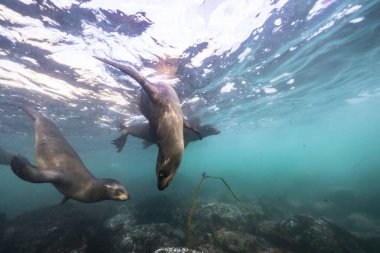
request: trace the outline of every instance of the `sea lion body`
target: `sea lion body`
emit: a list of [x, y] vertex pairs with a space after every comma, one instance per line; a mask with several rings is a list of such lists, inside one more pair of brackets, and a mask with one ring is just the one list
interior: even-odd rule
[[153, 84], [144, 77], [132, 67], [120, 64], [107, 59], [95, 57], [97, 59], [120, 70], [138, 82], [142, 88], [139, 100], [139, 108], [142, 114], [146, 117], [149, 122], [151, 133], [156, 141], [159, 149], [156, 165], [157, 186], [159, 190], [165, 189], [171, 182], [181, 162], [184, 149], [183, 131], [183, 127], [190, 128], [197, 132], [197, 131], [184, 121], [179, 99], [173, 87], [167, 84]]
[[[152, 102], [146, 92], [142, 91], [140, 97], [139, 108], [143, 115], [148, 119], [151, 131], [154, 135], [157, 144], [159, 148], [159, 152], [156, 165], [156, 170], [159, 180], [158, 189], [163, 190], [168, 186], [181, 162], [184, 150], [183, 127], [183, 116], [178, 97], [173, 88], [169, 85], [157, 84], [157, 88], [160, 90], [161, 98], [161, 104], [156, 104]], [[172, 169], [168, 168], [169, 165]]]
[[64, 195], [66, 199], [71, 198], [83, 202], [95, 202], [108, 199], [119, 200], [126, 200], [129, 198], [126, 190], [120, 183], [113, 179], [97, 179], [89, 172], [77, 153], [66, 140], [52, 121], [40, 113], [29, 108], [23, 107], [21, 108], [30, 115], [34, 121], [35, 133], [35, 153], [37, 166], [31, 165], [26, 158], [19, 156], [14, 157], [11, 162], [12, 171], [21, 178], [27, 181], [35, 183], [51, 183]]

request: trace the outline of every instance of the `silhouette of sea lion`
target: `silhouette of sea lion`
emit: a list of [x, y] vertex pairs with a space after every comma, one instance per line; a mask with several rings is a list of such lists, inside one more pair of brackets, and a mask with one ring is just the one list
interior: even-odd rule
[[96, 202], [104, 200], [111, 200], [124, 201], [130, 198], [124, 186], [119, 182], [113, 179], [96, 179], [87, 169], [77, 153], [65, 139], [53, 122], [40, 113], [30, 108], [24, 107], [20, 108], [30, 115], [34, 122], [35, 132], [35, 149], [37, 166], [32, 165], [27, 159], [19, 155], [14, 156], [10, 163], [12, 170], [17, 176], [26, 181], [34, 183], [52, 183], [64, 196], [62, 203], [71, 198], [83, 202]]
[[[144, 140], [143, 144], [144, 144], [143, 148], [146, 149], [152, 145], [157, 143], [155, 136], [150, 129], [149, 123], [142, 123], [138, 124], [135, 124], [127, 126], [123, 125], [120, 127], [121, 135], [116, 139], [111, 142], [117, 147], [117, 152], [121, 152], [126, 142], [128, 135], [132, 135], [133, 136]], [[203, 138], [213, 135], [218, 135], [221, 131], [214, 126], [209, 124], [201, 125], [199, 118], [195, 117], [189, 119], [188, 122], [200, 132]], [[184, 143], [185, 149], [190, 142], [198, 141], [199, 139], [198, 135], [188, 129], [184, 129]]]
[[159, 190], [164, 190], [172, 181], [181, 162], [184, 149], [183, 127], [189, 128], [198, 134], [199, 139], [202, 139], [202, 135], [185, 120], [184, 120], [178, 96], [173, 87], [167, 84], [159, 83], [154, 84], [149, 81], [133, 68], [129, 66], [123, 65], [104, 58], [94, 57], [97, 59], [118, 69], [132, 78], [142, 87], [142, 91], [140, 95], [139, 104], [139, 108], [141, 112], [148, 120], [151, 133], [154, 137], [159, 148], [156, 166], [157, 186]]

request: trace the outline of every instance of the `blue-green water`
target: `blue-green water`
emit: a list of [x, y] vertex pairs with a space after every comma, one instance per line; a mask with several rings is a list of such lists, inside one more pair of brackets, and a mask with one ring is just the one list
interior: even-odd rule
[[[172, 1], [143, 1], [139, 3], [111, 1], [14, 1], [0, 0], [0, 103], [14, 102], [26, 104], [39, 110], [52, 119], [79, 154], [91, 172], [98, 177], [110, 177], [122, 181], [134, 198], [120, 205], [131, 205], [149, 197], [159, 195], [175, 199], [182, 198], [189, 202], [202, 173], [225, 178], [238, 196], [247, 201], [263, 198], [273, 199], [274, 206], [284, 202], [296, 210], [333, 219], [339, 216], [343, 219], [357, 213], [369, 218], [371, 234], [380, 235], [380, 158], [379, 154], [380, 146], [380, 1], [351, 0], [347, 1], [228, 1], [189, 1], [185, 4]], [[199, 116], [202, 122], [217, 126], [222, 133], [189, 144], [178, 172], [171, 185], [163, 193], [156, 190], [155, 165], [158, 147], [142, 148], [142, 141], [130, 136], [123, 151], [117, 154], [109, 141], [118, 136], [117, 126], [121, 122], [128, 124], [145, 121], [138, 109], [138, 86], [117, 71], [106, 67], [93, 59], [94, 54], [135, 66], [152, 81], [160, 80], [174, 85], [181, 101], [185, 116]], [[62, 196], [52, 185], [27, 183], [16, 177], [7, 165], [0, 165], [0, 211], [12, 217], [41, 206], [52, 205], [61, 202]], [[0, 147], [15, 153], [22, 153], [34, 162], [34, 134], [32, 122], [24, 113], [6, 105], [0, 105]], [[228, 191], [220, 182], [209, 180], [202, 189], [201, 196], [217, 199], [231, 198]], [[337, 214], [339, 208], [346, 211]]]

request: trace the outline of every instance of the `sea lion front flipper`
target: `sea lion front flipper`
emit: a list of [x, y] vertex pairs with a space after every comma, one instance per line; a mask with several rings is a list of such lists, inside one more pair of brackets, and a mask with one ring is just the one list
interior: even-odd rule
[[133, 68], [129, 66], [120, 64], [116, 62], [103, 58], [98, 57], [96, 56], [92, 56], [96, 59], [105, 63], [118, 69], [132, 78], [140, 84], [140, 85], [143, 89], [148, 95], [151, 101], [156, 104], [160, 102], [159, 90], [158, 89], [154, 84], [150, 82], [138, 72], [138, 71]]
[[19, 155], [15, 155], [12, 160], [10, 164], [13, 171], [17, 176], [26, 181], [34, 183], [50, 183], [55, 182], [59, 180], [59, 175], [56, 171], [43, 170], [38, 167], [31, 164], [30, 163], [27, 159]]
[[198, 130], [192, 126], [184, 119], [183, 120], [183, 127], [188, 129], [191, 130], [197, 134], [199, 139], [202, 140], [203, 138], [202, 134], [198, 131], [200, 130]]

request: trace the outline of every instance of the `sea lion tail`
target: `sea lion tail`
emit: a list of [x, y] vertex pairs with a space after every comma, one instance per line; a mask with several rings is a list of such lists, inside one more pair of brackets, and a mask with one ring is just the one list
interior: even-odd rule
[[116, 62], [103, 58], [98, 57], [96, 56], [92, 56], [96, 59], [105, 63], [118, 69], [132, 78], [139, 83], [139, 84], [148, 95], [152, 102], [155, 103], [160, 103], [161, 99], [160, 99], [158, 94], [160, 93], [156, 86], [155, 85], [151, 83], [144, 77], [135, 69], [132, 67], [125, 65], [120, 64]]
[[129, 66], [120, 64], [116, 62], [103, 58], [102, 58], [96, 56], [92, 56], [96, 59], [105, 63], [118, 69], [124, 73], [131, 77], [135, 80], [141, 85], [143, 85], [144, 84], [146, 80], [138, 71], [133, 68]]
[[41, 114], [35, 110], [30, 107], [25, 106], [21, 105], [17, 106], [26, 113], [34, 120], [36, 120], [39, 116], [40, 118]]
[[124, 126], [121, 126], [121, 135], [117, 138], [113, 140], [112, 141], [111, 143], [115, 145], [118, 153], [121, 152], [126, 142], [128, 135], [129, 135], [128, 128]]
[[16, 107], [24, 111], [25, 112], [34, 120], [38, 117], [40, 116], [39, 112], [38, 112], [30, 107], [26, 105], [19, 102], [2, 102], [0, 105], [4, 105], [14, 107]]

